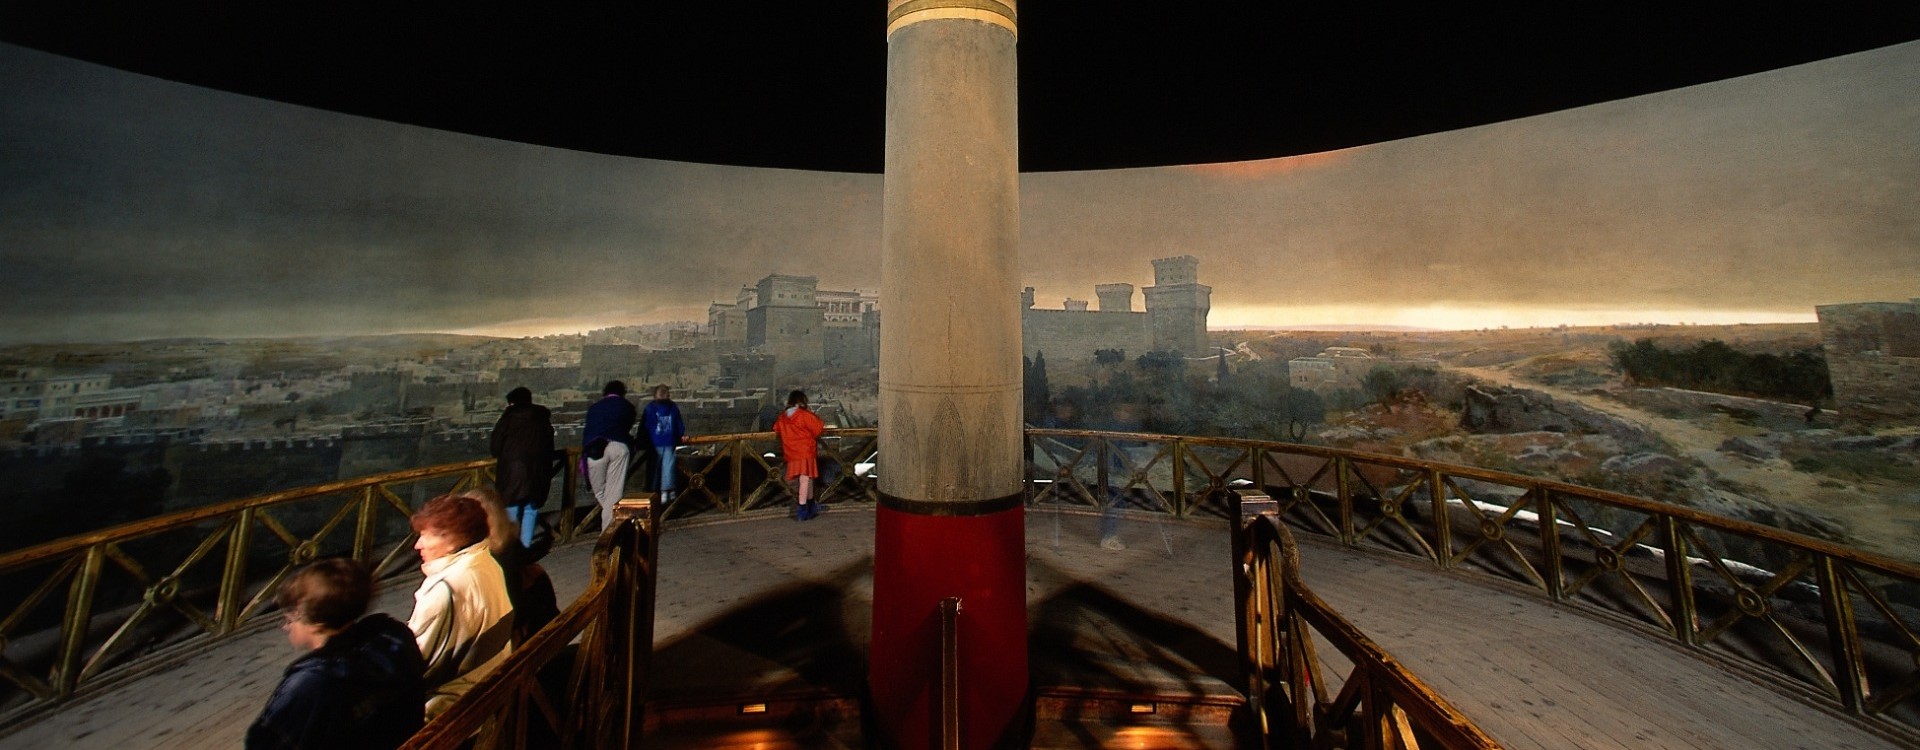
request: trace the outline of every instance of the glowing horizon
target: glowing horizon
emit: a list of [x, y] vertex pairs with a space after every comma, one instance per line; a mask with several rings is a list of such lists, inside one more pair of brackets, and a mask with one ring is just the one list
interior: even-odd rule
[[1209, 330], [1328, 326], [1357, 327], [1372, 326], [1456, 331], [1501, 328], [1533, 328], [1562, 326], [1585, 327], [1656, 324], [1671, 325], [1712, 325], [1817, 323], [1817, 317], [1811, 309], [1803, 313], [1771, 311], [1692, 309], [1664, 309], [1637, 307], [1604, 308], [1486, 307], [1440, 305], [1413, 306], [1305, 305], [1301, 306], [1215, 306], [1209, 317]]
[[[1693, 309], [1500, 307], [1496, 308], [1437, 305], [1399, 307], [1356, 305], [1242, 306], [1215, 306], [1209, 316], [1208, 330], [1265, 329], [1311, 329], [1325, 326], [1359, 330], [1370, 326], [1385, 329], [1412, 328], [1445, 331], [1509, 328], [1594, 327], [1618, 325], [1649, 325], [1816, 324], [1815, 313]], [[508, 338], [527, 338], [556, 335], [573, 335], [604, 328], [688, 321], [705, 326], [705, 310], [678, 306], [640, 313], [611, 311], [590, 316], [533, 318], [430, 332]]]

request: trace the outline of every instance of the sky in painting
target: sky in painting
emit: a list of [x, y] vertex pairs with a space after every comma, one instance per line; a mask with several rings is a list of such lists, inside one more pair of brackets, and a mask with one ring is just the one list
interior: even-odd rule
[[[662, 320], [705, 320], [705, 307], [770, 273], [815, 274], [824, 288], [877, 288], [881, 176], [717, 166], [596, 155], [434, 131], [195, 88], [0, 44], [0, 342], [457, 330], [520, 336]], [[1213, 327], [1366, 324], [1452, 328], [1571, 323], [1812, 321], [1814, 305], [1920, 297], [1920, 87], [1920, 43], [1909, 43], [1778, 71], [1453, 132], [1303, 156], [1252, 162], [1022, 176], [1022, 275], [1046, 308], [1066, 297], [1091, 300], [1094, 283], [1151, 284], [1150, 259], [1191, 253], [1213, 291]]]

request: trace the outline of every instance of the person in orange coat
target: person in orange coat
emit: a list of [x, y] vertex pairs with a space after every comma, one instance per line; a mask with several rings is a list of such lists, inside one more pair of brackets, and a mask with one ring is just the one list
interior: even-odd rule
[[795, 390], [790, 393], [786, 408], [773, 424], [773, 430], [780, 440], [786, 468], [785, 478], [796, 482], [797, 496], [796, 520], [807, 521], [819, 514], [818, 504], [812, 502], [813, 480], [819, 476], [817, 457], [817, 442], [824, 429], [824, 423], [808, 409], [807, 397], [803, 391]]

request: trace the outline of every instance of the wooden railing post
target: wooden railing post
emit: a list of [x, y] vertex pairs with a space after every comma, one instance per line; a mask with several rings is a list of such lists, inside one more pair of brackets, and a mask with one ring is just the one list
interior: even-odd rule
[[218, 635], [225, 635], [233, 632], [239, 626], [241, 611], [245, 605], [245, 593], [247, 578], [247, 556], [251, 541], [251, 531], [255, 509], [246, 507], [237, 513], [229, 532], [227, 556], [223, 567], [217, 609], [214, 617], [219, 625]]
[[[1244, 612], [1254, 601], [1250, 562], [1253, 556], [1254, 535], [1253, 525], [1267, 518], [1278, 517], [1278, 503], [1264, 492], [1237, 491], [1232, 494], [1230, 505], [1233, 512], [1233, 529], [1230, 536], [1233, 590], [1236, 609]], [[1245, 618], [1240, 618], [1236, 627], [1237, 644], [1244, 668], [1251, 668], [1250, 625]]]
[[1446, 497], [1445, 476], [1438, 468], [1429, 468], [1427, 471], [1435, 539], [1436, 563], [1442, 569], [1449, 569], [1453, 568], [1452, 549], [1451, 519]]
[[1857, 621], [1845, 580], [1834, 558], [1828, 555], [1816, 555], [1815, 568], [1820, 587], [1825, 622], [1828, 633], [1836, 685], [1842, 705], [1858, 715], [1866, 712], [1866, 680], [1864, 659]]
[[727, 505], [729, 515], [738, 515], [744, 511], [746, 494], [743, 487], [743, 464], [750, 456], [746, 439], [739, 438], [732, 441], [729, 446], [733, 458], [730, 465], [729, 495]]
[[[608, 718], [619, 747], [634, 747], [638, 740], [634, 731], [640, 726], [631, 718], [641, 711], [641, 703], [635, 694], [636, 686], [634, 663], [638, 657], [634, 633], [637, 618], [638, 580], [632, 545], [625, 543], [630, 531], [632, 509], [624, 515], [617, 515], [602, 533], [601, 547], [610, 549], [619, 555], [618, 565], [613, 568], [614, 588], [604, 620], [605, 630], [600, 636], [602, 651], [597, 665], [602, 681], [614, 689], [602, 693], [599, 700], [613, 704], [602, 708], [599, 716]], [[619, 514], [628, 500], [616, 502], [615, 513]], [[604, 737], [609, 728], [601, 727], [599, 733]]]
[[1693, 588], [1691, 584], [1691, 567], [1687, 559], [1687, 545], [1683, 537], [1681, 523], [1678, 518], [1670, 515], [1662, 515], [1661, 520], [1665, 545], [1664, 553], [1668, 580], [1671, 589], [1670, 596], [1676, 637], [1685, 645], [1697, 645], [1695, 604]]
[[1254, 525], [1279, 516], [1279, 504], [1263, 491], [1236, 491], [1230, 494], [1228, 503], [1233, 513], [1231, 535], [1231, 578], [1236, 611], [1236, 642], [1241, 674], [1246, 681], [1242, 692], [1255, 702], [1254, 707], [1260, 718], [1256, 723], [1263, 732], [1273, 731], [1266, 719], [1270, 708], [1266, 688], [1273, 659], [1266, 646], [1268, 632], [1280, 633], [1274, 620], [1283, 604], [1267, 601], [1263, 591], [1256, 590], [1256, 585], [1268, 583], [1254, 576], [1266, 566], [1256, 564]]
[[61, 639], [58, 654], [58, 668], [54, 685], [57, 695], [63, 698], [72, 696], [79, 683], [82, 659], [90, 623], [94, 596], [105, 557], [105, 542], [87, 547], [83, 564], [76, 573], [69, 590], [66, 614], [61, 627]]
[[377, 488], [368, 488], [358, 494], [356, 501], [358, 508], [358, 515], [352, 551], [353, 559], [364, 564], [371, 563], [375, 537], [377, 532], [376, 515]]
[[1334, 457], [1340, 532], [1340, 540], [1344, 545], [1353, 546], [1357, 543], [1353, 508], [1352, 479], [1351, 475], [1355, 470], [1351, 461], [1344, 457]]
[[[1035, 483], [1034, 476], [1036, 468], [1036, 447], [1032, 434], [1023, 428], [1022, 435], [1023, 456], [1022, 481], [1024, 495], [1023, 505], [1031, 506], [1035, 499]], [[845, 475], [851, 477], [852, 467], [846, 467], [842, 470]]]
[[1547, 591], [1548, 597], [1555, 601], [1564, 601], [1564, 581], [1561, 544], [1556, 512], [1551, 491], [1537, 484], [1533, 489], [1538, 505], [1537, 513]]
[[564, 533], [563, 541], [571, 541], [577, 524], [575, 513], [579, 475], [577, 464], [577, 453], [570, 449], [566, 451], [563, 459], [561, 492], [560, 517], [564, 520], [560, 525]]
[[1186, 448], [1185, 441], [1175, 438], [1172, 442], [1172, 464], [1173, 468], [1172, 485], [1173, 500], [1170, 505], [1170, 509], [1175, 517], [1185, 518], [1190, 503], [1185, 490], [1186, 460]]
[[1109, 442], [1104, 438], [1097, 438], [1097, 459], [1096, 480], [1100, 490], [1099, 506], [1101, 510], [1109, 512], [1117, 509], [1110, 482], [1109, 469]]
[[613, 686], [616, 732], [621, 747], [633, 747], [640, 741], [644, 724], [644, 686], [651, 661], [656, 593], [659, 509], [652, 495], [621, 498], [614, 506], [612, 524], [602, 532], [602, 546], [618, 550], [620, 561], [615, 571], [615, 589], [609, 604], [604, 637], [612, 661], [601, 665], [613, 672], [606, 680]]
[[1356, 748], [1393, 748], [1390, 743], [1389, 718], [1392, 699], [1371, 667], [1355, 668], [1355, 678], [1361, 682], [1358, 692], [1359, 702], [1357, 714], [1349, 724], [1347, 739]]
[[643, 724], [645, 677], [651, 662], [656, 593], [659, 509], [650, 496], [621, 499], [614, 508], [616, 538], [625, 558], [621, 577], [625, 579], [614, 601], [620, 617], [614, 629], [623, 654], [623, 669], [615, 678], [621, 685], [621, 734], [628, 748], [640, 741]]

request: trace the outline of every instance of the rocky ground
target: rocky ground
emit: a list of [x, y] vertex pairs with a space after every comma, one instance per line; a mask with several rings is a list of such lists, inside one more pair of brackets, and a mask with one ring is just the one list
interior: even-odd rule
[[1542, 362], [1525, 359], [1498, 365], [1456, 365], [1446, 369], [1521, 414], [1500, 427], [1463, 428], [1459, 404], [1414, 402], [1368, 407], [1328, 426], [1318, 437], [1329, 444], [1542, 476], [1677, 503], [1822, 538], [1907, 561], [1920, 561], [1920, 428], [1857, 435], [1837, 428], [1836, 415], [1825, 411], [1808, 420], [1804, 406], [1663, 389], [1632, 389], [1595, 372], [1594, 363], [1555, 353]]

